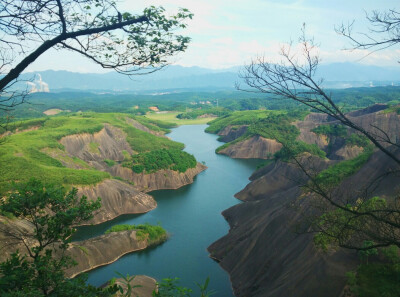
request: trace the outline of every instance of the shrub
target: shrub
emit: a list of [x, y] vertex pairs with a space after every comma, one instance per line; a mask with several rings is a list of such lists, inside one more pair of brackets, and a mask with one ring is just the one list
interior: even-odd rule
[[193, 168], [197, 166], [197, 162], [193, 155], [187, 153], [178, 149], [166, 149], [162, 149], [154, 150], [149, 152], [141, 153], [132, 156], [131, 161], [124, 163], [124, 166], [129, 167], [136, 173], [140, 173], [144, 171], [147, 173], [153, 173], [159, 170], [164, 169], [168, 169], [177, 171], [181, 172], [185, 172], [189, 168]]

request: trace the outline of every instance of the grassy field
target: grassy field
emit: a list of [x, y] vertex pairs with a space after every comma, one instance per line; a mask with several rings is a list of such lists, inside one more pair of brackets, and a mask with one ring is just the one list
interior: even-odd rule
[[[96, 170], [88, 166], [81, 166], [86, 169], [77, 170], [65, 167], [60, 161], [51, 157], [48, 152], [59, 152], [56, 154], [62, 156], [64, 149], [59, 141], [63, 136], [82, 133], [94, 133], [100, 131], [104, 126], [105, 122], [123, 130], [127, 136], [126, 140], [135, 152], [144, 152], [162, 148], [169, 149], [183, 149], [184, 145], [137, 129], [126, 123], [127, 114], [109, 113], [79, 113], [67, 115], [49, 117], [25, 123], [21, 123], [20, 127], [28, 130], [17, 133], [2, 139], [2, 143], [0, 147], [0, 193], [10, 190], [11, 181], [28, 181], [31, 177], [39, 178], [46, 183], [69, 185], [81, 185], [94, 184], [111, 177], [108, 173]], [[95, 153], [98, 149], [96, 143], [91, 143], [90, 148]], [[30, 124], [36, 126], [36, 130], [29, 130]], [[72, 162], [83, 161], [70, 158]]]
[[150, 113], [145, 116], [147, 118], [154, 120], [158, 120], [166, 122], [173, 123], [177, 125], [194, 125], [205, 124], [209, 122], [214, 119], [216, 118], [214, 117], [201, 118], [193, 119], [180, 119], [176, 118], [177, 115], [181, 113], [182, 112], [168, 112], [164, 113]]

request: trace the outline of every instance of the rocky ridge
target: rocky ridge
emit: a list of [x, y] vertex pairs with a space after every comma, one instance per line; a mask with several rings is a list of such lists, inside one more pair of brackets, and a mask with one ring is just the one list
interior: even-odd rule
[[192, 183], [195, 176], [206, 169], [207, 167], [201, 163], [197, 163], [196, 167], [187, 169], [185, 172], [181, 172], [170, 170], [159, 170], [154, 173], [142, 173], [138, 174], [133, 172], [131, 169], [124, 167], [120, 165], [116, 165], [110, 168], [109, 171], [113, 176], [117, 176], [122, 178], [133, 183], [138, 190], [144, 192], [148, 192], [161, 189], [176, 189], [188, 184]]
[[132, 214], [145, 213], [157, 207], [157, 204], [153, 197], [139, 191], [133, 185], [114, 179], [107, 179], [95, 185], [82, 187], [78, 187], [78, 195], [84, 195], [91, 200], [97, 200], [98, 197], [101, 197], [101, 209], [95, 213], [94, 218], [85, 224], [97, 224], [111, 220], [123, 214]]
[[139, 240], [136, 236], [136, 231], [128, 230], [129, 231], [113, 232], [86, 240], [72, 243], [68, 248], [66, 252], [70, 256], [77, 262], [77, 265], [70, 268], [65, 272], [68, 277], [73, 277], [79, 274], [93, 269], [102, 266], [109, 264], [117, 260], [124, 255], [136, 251], [142, 250], [148, 247], [147, 240]]
[[[358, 260], [356, 253], [342, 250], [326, 253], [315, 248], [312, 234], [303, 234], [296, 232], [301, 225], [302, 219], [301, 212], [290, 206], [300, 201], [299, 207], [304, 210], [308, 210], [307, 197], [298, 186], [307, 182], [307, 178], [301, 170], [292, 164], [276, 161], [255, 172], [250, 178], [251, 182], [234, 196], [245, 202], [224, 210], [223, 215], [230, 225], [229, 233], [214, 243], [208, 248], [211, 257], [217, 261], [229, 273], [235, 295], [239, 297], [249, 296], [262, 297], [270, 296], [295, 297], [321, 296], [332, 297], [341, 296], [346, 280], [345, 273], [357, 266]], [[382, 152], [375, 152], [364, 166], [354, 175], [345, 179], [333, 192], [337, 199], [341, 199], [350, 192], [355, 194], [394, 165]], [[380, 108], [370, 108], [361, 112], [348, 114], [351, 119], [366, 129], [380, 133], [375, 127], [387, 130], [389, 136], [397, 142], [400, 138], [400, 122], [399, 115], [392, 113], [386, 113]], [[310, 131], [319, 125], [336, 122], [324, 115], [310, 114], [303, 121], [295, 123], [300, 130], [299, 140], [317, 144], [321, 149], [327, 149], [328, 139]], [[359, 154], [362, 149], [356, 146], [352, 146], [337, 142], [329, 156], [332, 160], [304, 156], [313, 170], [320, 171], [339, 160], [350, 159]], [[400, 177], [391, 175], [384, 177], [369, 196], [385, 196], [389, 197], [400, 190]], [[398, 149], [395, 154], [400, 155]]]

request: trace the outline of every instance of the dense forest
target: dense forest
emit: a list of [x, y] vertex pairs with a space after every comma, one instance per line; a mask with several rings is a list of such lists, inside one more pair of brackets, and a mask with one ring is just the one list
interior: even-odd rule
[[[182, 118], [192, 118], [206, 113], [196, 111], [200, 109], [207, 109], [217, 107], [224, 108], [215, 110], [215, 115], [222, 115], [228, 111], [268, 109], [275, 110], [306, 109], [301, 105], [289, 100], [280, 99], [267, 94], [259, 94], [228, 91], [218, 92], [187, 92], [158, 95], [113, 94], [107, 93], [102, 94], [83, 92], [39, 93], [30, 94], [27, 99], [29, 106], [16, 106], [11, 115], [16, 119], [42, 117], [44, 111], [51, 109], [58, 109], [65, 112], [91, 111], [98, 112], [121, 112], [135, 114], [145, 114], [151, 106], [157, 106], [160, 111], [182, 111]], [[333, 89], [328, 91], [332, 93], [333, 100], [346, 111], [355, 110], [376, 103], [386, 103], [392, 105], [399, 103], [400, 87], [388, 87]], [[186, 113], [188, 110], [196, 112], [194, 114]]]

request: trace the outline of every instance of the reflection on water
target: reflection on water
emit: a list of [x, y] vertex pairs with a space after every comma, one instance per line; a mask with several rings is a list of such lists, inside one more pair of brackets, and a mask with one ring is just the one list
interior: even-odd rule
[[248, 183], [248, 178], [255, 169], [260, 160], [235, 160], [225, 156], [214, 154], [215, 149], [221, 144], [215, 135], [204, 133], [205, 125], [197, 126], [182, 126], [175, 129], [168, 136], [174, 140], [185, 143], [186, 151], [194, 155], [199, 162], [204, 161], [209, 168], [197, 176], [193, 184], [185, 186], [176, 190], [165, 190], [155, 191], [150, 193], [157, 201], [158, 207], [149, 213], [137, 215], [125, 215], [108, 222], [99, 225], [81, 227], [73, 240], [81, 240], [102, 234], [111, 226], [117, 224], [138, 224], [142, 223], [161, 224], [170, 234], [170, 239], [160, 246], [140, 252], [130, 254], [109, 265], [94, 270], [89, 273], [89, 282], [95, 285], [103, 284], [109, 279], [115, 276], [116, 271], [125, 274], [146, 274], [159, 280], [169, 277], [180, 277], [180, 284], [188, 287], [195, 288], [195, 282], [202, 283], [209, 275], [210, 279], [209, 288], [217, 291], [216, 296], [232, 296], [232, 292], [228, 274], [221, 269], [218, 264], [209, 258], [206, 249], [210, 244], [228, 232], [228, 225], [221, 215], [222, 211], [240, 202], [232, 196]]

